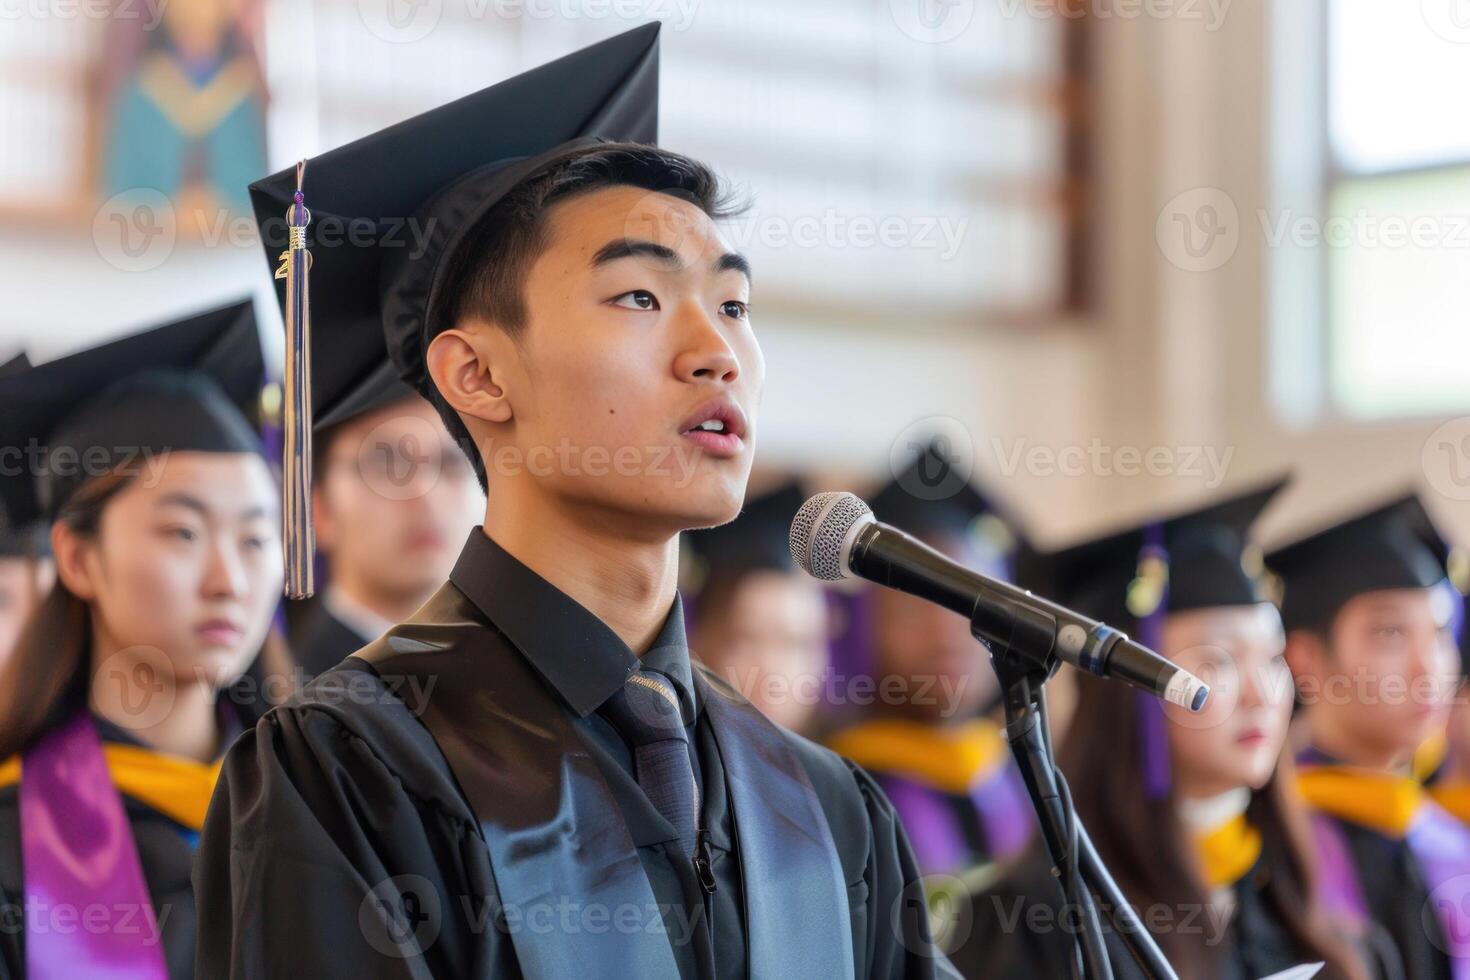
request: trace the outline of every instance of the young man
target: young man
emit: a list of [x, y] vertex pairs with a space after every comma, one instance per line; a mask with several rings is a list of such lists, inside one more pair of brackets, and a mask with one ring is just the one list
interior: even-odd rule
[[1457, 676], [1458, 658], [1448, 631], [1454, 597], [1446, 575], [1447, 548], [1418, 499], [1411, 496], [1330, 527], [1272, 553], [1266, 561], [1282, 580], [1288, 658], [1297, 680], [1309, 748], [1299, 761], [1301, 790], [1313, 809], [1313, 835], [1328, 903], [1359, 928], [1369, 957], [1399, 966], [1398, 975], [1413, 977], [1461, 976], [1470, 964], [1463, 896], [1470, 878], [1470, 833], [1428, 798], [1409, 770], [1417, 747], [1442, 730]]
[[[921, 869], [926, 873], [955, 874], [1020, 853], [1035, 829], [1034, 814], [1000, 728], [983, 713], [996, 705], [999, 693], [987, 648], [972, 636], [966, 619], [934, 604], [898, 592], [874, 587], [864, 593], [873, 641], [871, 659], [879, 693], [895, 689], [905, 694], [895, 702], [881, 696], [867, 719], [837, 732], [827, 744], [872, 771], [911, 833]], [[941, 445], [933, 444], [918, 452], [908, 466], [871, 499], [875, 517], [910, 532], [963, 563], [1009, 580], [1008, 559], [1015, 537], [990, 504], [956, 469]]]
[[289, 603], [290, 644], [307, 677], [322, 673], [408, 617], [433, 594], [451, 570], [467, 529], [476, 525], [485, 502], [468, 461], [448, 437], [431, 404], [395, 379], [371, 405], [335, 412], [314, 386], [317, 403], [313, 449], [314, 505], [317, 549], [328, 557], [328, 585], [315, 599]]
[[[490, 490], [483, 528], [473, 530], [447, 583], [413, 617], [315, 681], [296, 703], [273, 712], [229, 755], [204, 833], [198, 869], [202, 976], [550, 977], [925, 976], [949, 969], [932, 956], [916, 869], [892, 808], [860, 769], [774, 726], [727, 687], [690, 666], [676, 587], [678, 532], [730, 520], [739, 509], [748, 473], [764, 364], [749, 323], [747, 263], [724, 245], [711, 218], [723, 212], [717, 180], [701, 164], [651, 147], [578, 138], [655, 139], [657, 25], [631, 32], [323, 156], [307, 166], [306, 190], [317, 217], [371, 218], [383, 233], [408, 223], [426, 236], [418, 250], [386, 243], [337, 255], [317, 246], [314, 326], [372, 373], [390, 353], [401, 375], [434, 401]], [[257, 214], [270, 221], [290, 204], [295, 176], [283, 173], [256, 186]]]

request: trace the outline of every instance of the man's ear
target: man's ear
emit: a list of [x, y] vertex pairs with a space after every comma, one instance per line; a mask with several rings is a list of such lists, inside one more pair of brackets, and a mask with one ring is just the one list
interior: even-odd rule
[[96, 592], [92, 569], [87, 566], [94, 542], [77, 533], [64, 522], [57, 522], [52, 525], [50, 537], [56, 577], [72, 594], [86, 601], [95, 600]]
[[501, 423], [510, 421], [513, 416], [506, 380], [514, 354], [512, 341], [505, 332], [491, 325], [474, 322], [439, 333], [431, 342], [425, 358], [428, 371], [441, 396], [457, 412], [486, 422]]

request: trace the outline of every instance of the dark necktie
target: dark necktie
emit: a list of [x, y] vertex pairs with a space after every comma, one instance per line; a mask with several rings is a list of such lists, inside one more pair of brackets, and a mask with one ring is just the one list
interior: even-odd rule
[[695, 851], [699, 802], [698, 792], [688, 747], [688, 735], [682, 719], [677, 695], [671, 682], [657, 672], [639, 669], [629, 676], [623, 687], [605, 703], [600, 712], [616, 729], [633, 751], [637, 781], [649, 800], [676, 830], [684, 855], [691, 856]]

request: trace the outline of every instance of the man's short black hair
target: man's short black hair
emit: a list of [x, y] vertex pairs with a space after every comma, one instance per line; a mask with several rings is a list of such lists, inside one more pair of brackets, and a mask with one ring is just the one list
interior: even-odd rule
[[[440, 322], [447, 328], [472, 315], [492, 323], [514, 336], [524, 329], [528, 318], [524, 286], [529, 269], [549, 244], [546, 238], [546, 215], [551, 206], [573, 196], [619, 186], [628, 186], [668, 194], [694, 205], [715, 221], [741, 214], [745, 208], [715, 172], [705, 164], [678, 153], [643, 144], [614, 143], [549, 167], [523, 180], [484, 215], [453, 257], [446, 284], [446, 313]], [[430, 399], [450, 433], [469, 458], [483, 491], [489, 492], [486, 467], [457, 411], [434, 389]]]

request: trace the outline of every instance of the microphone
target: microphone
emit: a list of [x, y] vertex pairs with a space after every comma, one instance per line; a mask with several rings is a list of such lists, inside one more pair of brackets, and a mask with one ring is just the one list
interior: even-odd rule
[[1201, 680], [1120, 632], [1017, 587], [970, 570], [904, 532], [877, 521], [866, 503], [850, 492], [825, 492], [812, 496], [798, 511], [791, 526], [789, 541], [794, 562], [817, 579], [833, 582], [853, 575], [933, 602], [969, 618], [975, 636], [1046, 666], [1054, 655], [1075, 667], [1101, 677], [1120, 680], [1195, 713], [1203, 708], [1210, 690]]

